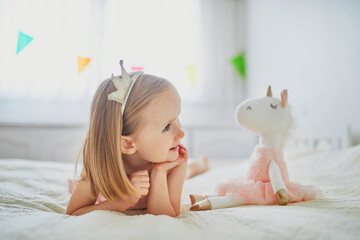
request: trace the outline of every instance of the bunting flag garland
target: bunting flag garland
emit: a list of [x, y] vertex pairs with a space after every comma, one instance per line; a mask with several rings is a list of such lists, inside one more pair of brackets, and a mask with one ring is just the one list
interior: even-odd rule
[[17, 54], [27, 46], [33, 39], [34, 38], [30, 36], [23, 33], [24, 32], [19, 31], [18, 37], [17, 50], [16, 54]]
[[191, 86], [194, 87], [195, 85], [195, 80], [196, 66], [194, 65], [190, 65], [192, 66], [185, 66], [184, 68], [189, 78]]
[[77, 58], [78, 66], [78, 74], [81, 74], [90, 61], [90, 58], [86, 58], [78, 56]]
[[144, 69], [144, 67], [140, 66], [131, 66], [132, 71], [143, 71]]
[[246, 62], [245, 53], [240, 53], [231, 59], [231, 62], [238, 72], [242, 78], [243, 81], [246, 81]]

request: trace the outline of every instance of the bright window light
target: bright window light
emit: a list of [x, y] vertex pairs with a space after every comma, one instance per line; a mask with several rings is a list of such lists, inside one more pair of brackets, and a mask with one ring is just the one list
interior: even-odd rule
[[[70, 0], [34, 0], [30, 1], [24, 0], [0, 1], [0, 101], [20, 102], [24, 101], [45, 102], [89, 102], [94, 92], [101, 81], [111, 76], [111, 73], [120, 74], [119, 60], [123, 58], [126, 68], [130, 71], [140, 69], [147, 73], [163, 77], [173, 82], [185, 100], [195, 98], [200, 87], [200, 81], [194, 81], [198, 62], [198, 47], [196, 1], [188, 0], [176, 1], [144, 0], [124, 1], [110, 0], [106, 1]], [[33, 38], [31, 42], [16, 54], [19, 31]], [[80, 74], [78, 73], [77, 56], [90, 58], [90, 62]]]

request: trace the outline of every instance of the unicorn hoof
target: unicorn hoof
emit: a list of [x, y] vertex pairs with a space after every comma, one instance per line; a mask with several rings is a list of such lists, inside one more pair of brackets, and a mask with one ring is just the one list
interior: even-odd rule
[[288, 204], [290, 199], [289, 198], [286, 191], [287, 190], [281, 189], [278, 191], [277, 191], [276, 195], [278, 200], [278, 204], [281, 205], [286, 205]]
[[198, 211], [211, 210], [211, 205], [209, 201], [208, 200], [205, 200], [201, 201], [191, 206], [190, 209], [192, 211]]
[[194, 205], [196, 203], [206, 199], [208, 197], [205, 195], [200, 195], [194, 194], [190, 194], [189, 196], [191, 201], [191, 205]]

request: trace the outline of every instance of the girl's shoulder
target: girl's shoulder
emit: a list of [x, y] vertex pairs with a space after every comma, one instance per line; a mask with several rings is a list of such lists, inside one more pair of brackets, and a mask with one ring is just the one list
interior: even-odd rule
[[92, 194], [92, 187], [89, 179], [83, 177], [79, 179], [76, 182], [74, 191], [76, 190], [77, 193], [81, 195], [86, 197], [87, 198], [96, 200], [97, 197], [94, 197]]

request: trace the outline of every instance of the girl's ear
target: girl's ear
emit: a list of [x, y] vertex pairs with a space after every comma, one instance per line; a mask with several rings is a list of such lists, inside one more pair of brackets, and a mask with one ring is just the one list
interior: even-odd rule
[[136, 148], [132, 141], [131, 137], [127, 136], [121, 136], [121, 151], [122, 153], [130, 155], [135, 153], [136, 152]]

